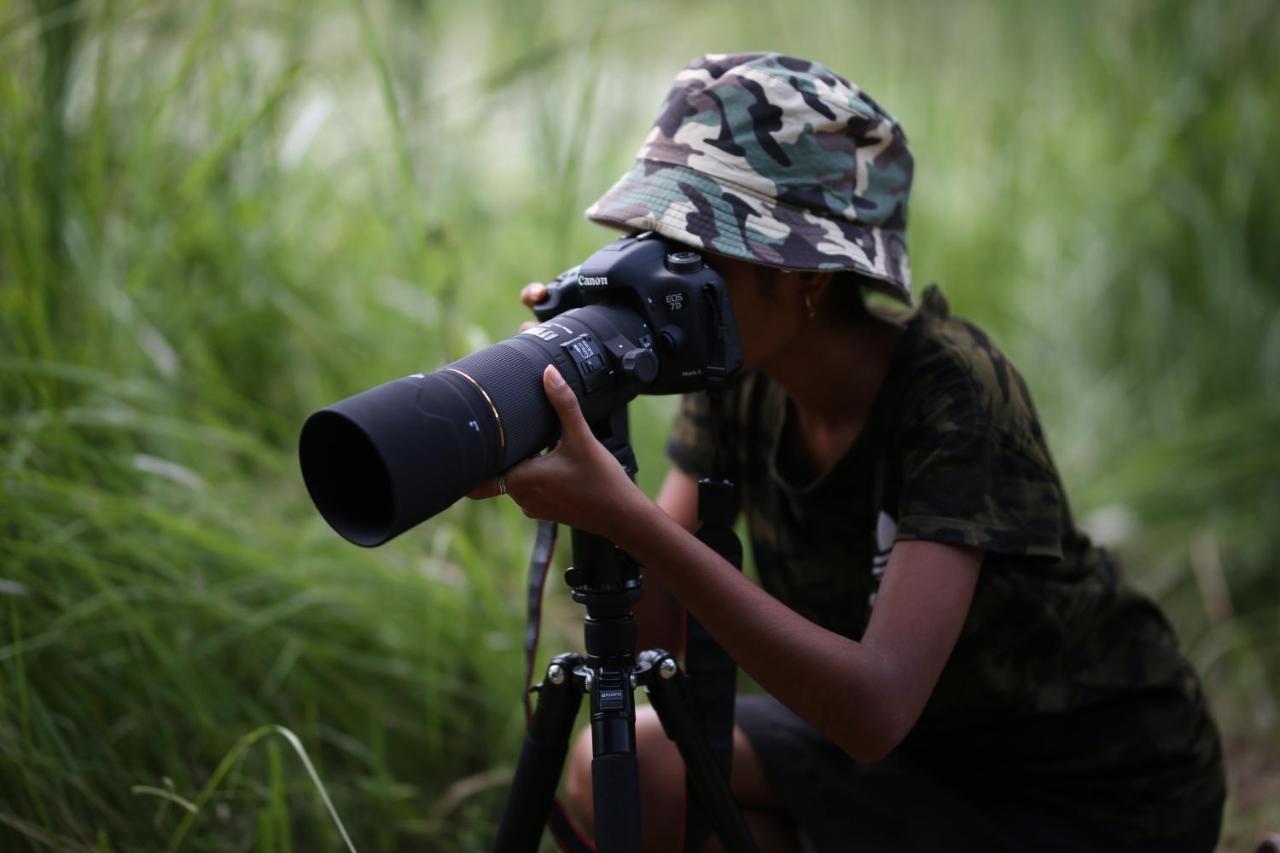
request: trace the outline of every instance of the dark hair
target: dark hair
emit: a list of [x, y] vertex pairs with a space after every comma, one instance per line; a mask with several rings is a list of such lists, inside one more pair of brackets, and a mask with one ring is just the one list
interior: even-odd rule
[[842, 270], [835, 273], [826, 290], [824, 301], [829, 308], [827, 309], [834, 318], [849, 325], [860, 325], [872, 317], [864, 300], [864, 287], [870, 286], [868, 277], [852, 270]]

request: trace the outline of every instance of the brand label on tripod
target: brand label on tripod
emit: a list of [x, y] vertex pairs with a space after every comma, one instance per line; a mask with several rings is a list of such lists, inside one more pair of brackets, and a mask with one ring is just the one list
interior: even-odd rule
[[607, 689], [600, 692], [599, 708], [602, 710], [621, 710], [625, 708], [624, 697], [624, 692], [619, 689]]

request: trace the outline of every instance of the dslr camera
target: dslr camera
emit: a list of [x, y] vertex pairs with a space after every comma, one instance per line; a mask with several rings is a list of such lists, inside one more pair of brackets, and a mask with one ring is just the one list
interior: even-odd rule
[[299, 451], [304, 482], [318, 510], [335, 531], [356, 545], [375, 547], [447, 508], [479, 484], [542, 450], [555, 440], [559, 422], [543, 391], [542, 374], [548, 364], [555, 365], [577, 396], [587, 422], [597, 429], [638, 394], [671, 394], [718, 388], [741, 366], [742, 350], [724, 281], [696, 252], [646, 231], [611, 242], [549, 284], [549, 298], [534, 309], [540, 324], [431, 372], [411, 374], [357, 394], [312, 414], [302, 426]]

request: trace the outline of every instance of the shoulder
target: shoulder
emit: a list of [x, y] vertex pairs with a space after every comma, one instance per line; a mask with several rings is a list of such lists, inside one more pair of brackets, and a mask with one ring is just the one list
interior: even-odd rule
[[903, 401], [890, 425], [897, 463], [898, 539], [924, 539], [965, 544], [1007, 556], [1061, 559], [1066, 504], [1059, 479], [1043, 437], [1025, 383], [1006, 357], [984, 332], [971, 323], [951, 317], [941, 294], [931, 287], [908, 325], [899, 371]]
[[935, 429], [962, 428], [992, 432], [1017, 444], [1041, 442], [1041, 429], [1027, 385], [1014, 365], [988, 334], [972, 322], [952, 316], [946, 301], [936, 286], [929, 287], [923, 295], [920, 306], [907, 322], [909, 355], [903, 385], [904, 417], [929, 424]]

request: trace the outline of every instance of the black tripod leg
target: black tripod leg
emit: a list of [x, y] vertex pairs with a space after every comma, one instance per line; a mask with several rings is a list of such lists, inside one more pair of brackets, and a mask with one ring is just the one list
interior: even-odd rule
[[[638, 764], [635, 741], [635, 709], [629, 669], [602, 667], [596, 670], [591, 684], [593, 761], [592, 766], [593, 800], [596, 848], [599, 853], [639, 853], [643, 847]], [[612, 628], [630, 628], [629, 618], [625, 623], [610, 624]], [[591, 634], [592, 620], [588, 620], [588, 633]], [[634, 633], [630, 641], [634, 649]]]
[[667, 734], [675, 743], [685, 763], [693, 791], [726, 850], [736, 853], [754, 853], [757, 849], [749, 828], [695, 716], [685, 673], [680, 669], [669, 655], [659, 661], [657, 677], [648, 682], [649, 699]]
[[574, 682], [573, 671], [583, 661], [579, 655], [560, 655], [553, 659], [546, 676], [537, 689], [537, 704], [521, 749], [518, 762], [493, 849], [502, 853], [519, 853], [536, 851], [548, 819], [567, 753], [573, 726], [581, 704], [582, 694]]
[[596, 848], [601, 853], [640, 853], [642, 846], [642, 833], [639, 807], [640, 799], [637, 757], [634, 753], [615, 753], [595, 756], [592, 763], [593, 795]]

